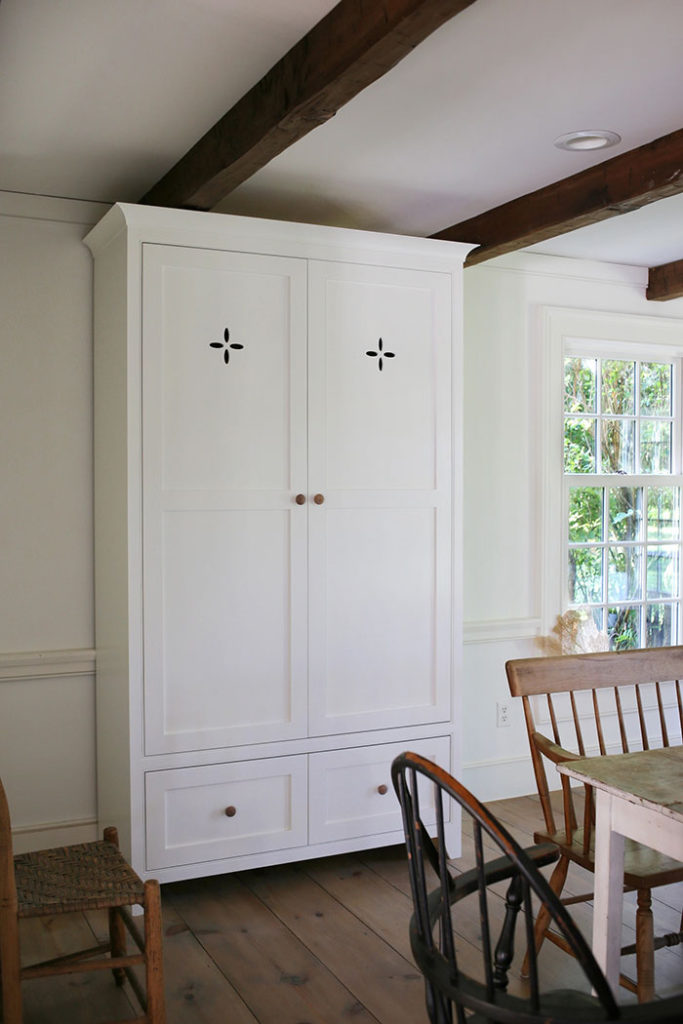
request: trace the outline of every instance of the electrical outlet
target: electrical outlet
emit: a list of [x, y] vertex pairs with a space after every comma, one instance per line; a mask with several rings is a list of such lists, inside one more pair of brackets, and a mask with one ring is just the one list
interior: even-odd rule
[[511, 723], [511, 714], [510, 703], [506, 701], [499, 701], [496, 705], [496, 722], [497, 728], [509, 727]]

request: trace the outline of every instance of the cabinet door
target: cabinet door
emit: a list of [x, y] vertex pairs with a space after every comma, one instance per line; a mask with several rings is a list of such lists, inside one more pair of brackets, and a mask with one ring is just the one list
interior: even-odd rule
[[309, 507], [310, 729], [316, 735], [448, 720], [450, 716], [451, 665], [451, 508], [452, 504], [451, 433], [451, 280], [449, 274], [318, 262], [310, 267], [309, 402], [309, 490], [325, 499]]
[[294, 495], [306, 492], [306, 264], [302, 260], [145, 244], [143, 262], [143, 448], [144, 672], [146, 752], [170, 752], [302, 736], [306, 731], [306, 505], [297, 505]]

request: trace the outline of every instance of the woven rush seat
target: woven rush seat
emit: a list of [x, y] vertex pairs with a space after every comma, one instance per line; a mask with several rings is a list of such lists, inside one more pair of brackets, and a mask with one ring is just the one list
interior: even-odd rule
[[[110, 971], [117, 986], [128, 983], [141, 1010], [129, 1024], [165, 1024], [161, 906], [159, 882], [153, 879], [141, 880], [119, 851], [117, 828], [105, 827], [102, 840], [13, 855], [9, 805], [0, 779], [0, 1020], [5, 1024], [24, 1024], [22, 1004], [22, 982], [86, 971]], [[79, 948], [39, 963], [22, 964], [20, 920], [96, 910], [107, 911], [108, 939], [86, 949]], [[130, 908], [136, 905], [142, 908], [143, 917], [134, 921]]]
[[144, 885], [113, 843], [101, 840], [95, 842], [85, 843], [16, 855], [14, 861], [19, 917], [44, 916], [46, 912], [62, 913], [109, 908], [113, 906], [144, 905]]

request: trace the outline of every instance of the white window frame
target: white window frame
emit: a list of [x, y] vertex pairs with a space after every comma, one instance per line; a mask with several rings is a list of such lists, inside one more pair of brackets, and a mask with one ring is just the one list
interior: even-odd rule
[[[567, 589], [568, 561], [567, 519], [569, 486], [581, 483], [597, 486], [612, 486], [622, 478], [618, 474], [564, 475], [564, 358], [580, 349], [582, 353], [605, 357], [660, 361], [683, 360], [683, 320], [546, 307], [542, 310], [542, 357], [539, 362], [542, 401], [541, 418], [541, 433], [542, 578], [540, 587], [543, 635], [551, 635], [559, 617], [569, 606]], [[676, 472], [666, 476], [666, 484], [683, 486], [683, 452], [681, 363], [674, 377], [674, 423], [678, 422], [679, 430], [674, 426], [672, 441], [672, 468]], [[663, 480], [660, 475], [644, 474], [637, 478], [629, 477], [636, 486], [639, 479], [646, 483]], [[681, 619], [683, 604], [683, 578], [679, 614], [679, 643], [683, 642], [683, 623]], [[679, 570], [683, 575], [683, 556], [679, 561]]]

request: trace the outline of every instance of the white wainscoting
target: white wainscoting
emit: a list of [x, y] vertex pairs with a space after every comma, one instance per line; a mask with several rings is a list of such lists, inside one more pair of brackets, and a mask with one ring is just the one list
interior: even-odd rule
[[[476, 761], [470, 761], [464, 765], [462, 782], [479, 799], [486, 801], [536, 794], [537, 790], [527, 741], [525, 736], [525, 750], [518, 756], [509, 756], [504, 758]], [[539, 802], [539, 826], [541, 821], [541, 811]], [[558, 775], [557, 789], [560, 785]], [[553, 780], [549, 779], [551, 789]]]
[[[460, 729], [462, 740], [462, 781], [478, 798], [485, 801], [529, 794], [536, 791], [521, 700], [511, 698], [505, 671], [505, 661], [517, 658], [532, 657], [542, 653], [542, 644], [539, 637], [540, 621], [534, 618], [472, 622], [465, 625], [461, 701], [463, 719]], [[496, 726], [496, 704], [502, 700], [510, 705], [510, 726], [502, 728]]]
[[95, 779], [95, 651], [90, 649], [0, 653], [0, 771], [10, 804], [15, 852], [93, 840], [97, 835]]
[[9, 797], [17, 850], [93, 838], [96, 832], [94, 689], [92, 523], [92, 266], [82, 235], [104, 214], [109, 205], [0, 191], [0, 258], [3, 264], [0, 300], [7, 329], [3, 340], [5, 360], [0, 385], [0, 432], [7, 441], [2, 462], [3, 494], [0, 519], [3, 541], [3, 574], [0, 601], [0, 773]]

